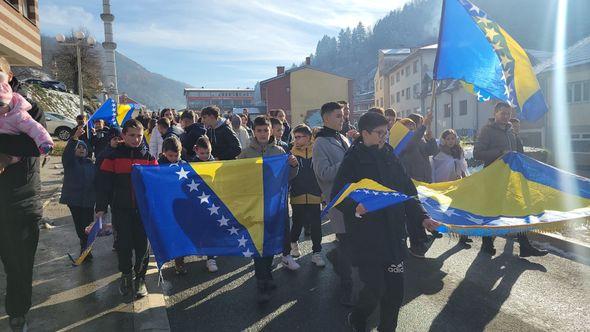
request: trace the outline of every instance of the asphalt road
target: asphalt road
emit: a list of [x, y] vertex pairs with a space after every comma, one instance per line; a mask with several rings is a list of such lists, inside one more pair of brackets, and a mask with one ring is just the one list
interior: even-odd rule
[[[398, 331], [577, 331], [590, 330], [590, 267], [552, 254], [542, 258], [520, 259], [518, 245], [514, 240], [496, 239], [498, 255], [492, 258], [480, 252], [480, 241], [476, 239], [472, 248], [466, 249], [450, 238], [435, 240], [425, 259], [407, 259], [405, 299], [399, 318]], [[204, 261], [199, 260], [189, 263], [189, 275], [181, 277], [175, 276], [172, 269], [164, 270], [164, 286], [171, 330], [176, 331], [229, 331], [252, 330], [277, 331], [345, 331], [344, 317], [349, 310], [338, 303], [338, 280], [329, 264], [322, 270], [310, 263], [310, 241], [304, 241], [304, 257], [298, 260], [303, 267], [295, 272], [283, 269], [278, 258], [274, 276], [279, 287], [269, 304], [261, 307], [256, 304], [256, 290], [252, 262], [239, 258], [218, 258], [219, 272], [211, 274], [205, 270]], [[325, 250], [331, 248], [333, 236], [325, 236]], [[373, 317], [374, 327], [377, 318]]]

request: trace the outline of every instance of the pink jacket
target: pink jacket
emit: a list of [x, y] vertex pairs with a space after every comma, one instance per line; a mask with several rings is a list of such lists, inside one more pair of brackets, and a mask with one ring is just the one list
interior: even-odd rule
[[5, 113], [0, 113], [0, 134], [11, 134], [16, 135], [22, 133], [26, 134], [33, 139], [38, 147], [45, 145], [53, 146], [54, 144], [50, 135], [44, 127], [30, 116], [28, 112], [32, 107], [28, 101], [18, 93], [13, 93], [12, 99], [10, 103], [10, 110]]

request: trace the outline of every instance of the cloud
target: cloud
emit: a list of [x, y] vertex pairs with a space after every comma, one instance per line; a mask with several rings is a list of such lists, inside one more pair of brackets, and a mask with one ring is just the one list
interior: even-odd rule
[[96, 35], [97, 31], [100, 27], [100, 22], [98, 17], [87, 11], [83, 7], [77, 6], [59, 6], [55, 4], [48, 4], [41, 2], [40, 7], [40, 22], [41, 28], [44, 33], [66, 33], [73, 29], [76, 29], [80, 27], [86, 27]]

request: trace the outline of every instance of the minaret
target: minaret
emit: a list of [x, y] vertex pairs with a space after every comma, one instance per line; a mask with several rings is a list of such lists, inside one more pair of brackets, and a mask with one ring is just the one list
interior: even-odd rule
[[103, 0], [103, 13], [101, 14], [101, 18], [104, 23], [105, 40], [102, 44], [105, 54], [105, 66], [104, 70], [106, 74], [106, 81], [104, 85], [109, 96], [118, 103], [118, 92], [117, 75], [115, 57], [115, 51], [117, 46], [113, 38], [113, 24], [115, 17], [111, 14], [110, 5], [110, 0]]

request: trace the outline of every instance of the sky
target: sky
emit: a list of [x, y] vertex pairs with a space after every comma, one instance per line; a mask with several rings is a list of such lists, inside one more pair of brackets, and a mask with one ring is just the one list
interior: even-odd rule
[[[272, 77], [276, 74], [276, 67], [302, 63], [309, 54], [314, 52], [318, 41], [325, 35], [336, 36], [341, 28], [354, 27], [361, 20], [365, 26], [371, 26], [380, 18], [410, 0], [369, 1], [363, 0], [277, 0], [273, 1], [253, 0], [176, 0], [172, 1], [150, 0], [111, 0], [111, 11], [115, 16], [114, 31], [117, 50], [153, 72], [199, 87], [220, 88], [253, 87], [256, 82]], [[102, 0], [46, 0], [38, 2], [42, 34], [52, 36], [60, 33], [67, 34], [74, 29], [85, 26], [100, 43], [104, 40], [104, 30], [100, 15], [102, 11]]]

